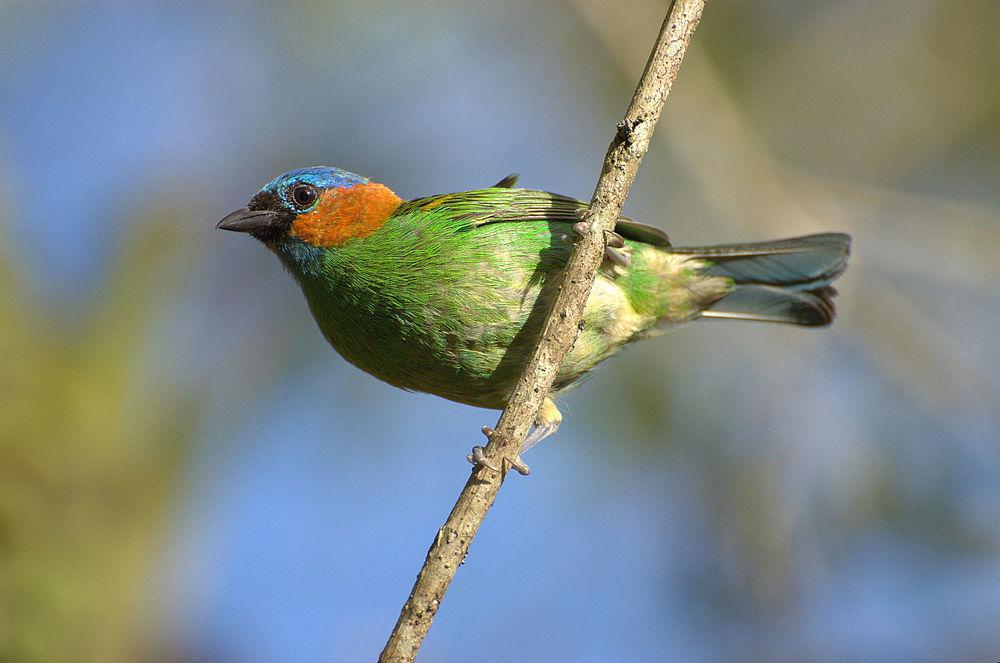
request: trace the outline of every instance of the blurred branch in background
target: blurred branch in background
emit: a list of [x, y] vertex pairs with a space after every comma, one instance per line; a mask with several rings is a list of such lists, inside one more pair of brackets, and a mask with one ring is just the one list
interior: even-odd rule
[[[901, 275], [953, 281], [961, 275], [981, 285], [1000, 281], [996, 250], [1000, 243], [996, 211], [903, 192], [880, 191], [868, 186], [811, 177], [781, 163], [749, 121], [745, 110], [728, 89], [702, 46], [692, 66], [692, 92], [683, 97], [678, 129], [660, 136], [682, 160], [686, 170], [701, 185], [704, 199], [727, 224], [751, 237], [777, 236], [790, 231], [808, 233], [836, 227], [857, 236], [851, 279], [845, 281], [848, 319], [843, 322], [860, 335], [862, 345], [873, 350], [867, 356], [942, 422], [956, 410], [979, 416], [991, 414], [1000, 397], [1000, 387], [964, 348], [962, 339], [942, 328], [940, 312], [917, 303], [894, 284], [892, 270], [919, 265], [920, 274]], [[933, 143], [920, 142], [922, 159], [945, 150], [991, 111], [987, 84], [964, 70], [958, 79], [933, 80], [963, 113], [949, 113], [947, 124], [937, 115], [927, 115], [911, 132], [935, 135]], [[576, 2], [579, 9], [623, 70], [639, 51], [633, 41], [619, 38], [613, 27], [624, 20], [611, 3]], [[889, 176], [888, 169], [905, 170], [913, 161], [895, 159], [880, 167]], [[827, 26], [833, 34], [851, 34], [845, 26]], [[940, 224], [940, 218], [964, 218], [960, 224]], [[914, 251], [924, 251], [923, 260], [914, 260]], [[926, 20], [936, 23], [943, 17], [932, 14]], [[964, 81], [958, 91], [949, 88]], [[833, 16], [838, 23], [847, 17]]]
[[[675, 97], [676, 125], [658, 135], [701, 191], [704, 205], [729, 235], [759, 239], [831, 229], [844, 230], [855, 236], [853, 262], [839, 302], [842, 315], [833, 332], [851, 336], [862, 354], [922, 411], [961, 440], [969, 430], [997, 430], [1000, 360], [981, 361], [990, 352], [984, 338], [971, 338], [952, 313], [957, 307], [942, 300], [980, 298], [980, 315], [998, 319], [1000, 219], [994, 207], [834, 177], [809, 174], [779, 158], [755, 120], [788, 116], [767, 110], [791, 98], [806, 113], [812, 99], [833, 124], [818, 129], [804, 117], [802, 127], [770, 127], [772, 135], [812, 128], [815, 134], [800, 137], [814, 161], [826, 156], [846, 173], [860, 167], [878, 171], [878, 181], [897, 182], [927, 161], [942, 158], [997, 117], [998, 79], [984, 75], [990, 66], [975, 59], [984, 51], [1000, 52], [982, 28], [969, 25], [974, 19], [936, 3], [922, 3], [920, 10], [898, 4], [907, 20], [881, 6], [846, 3], [808, 15], [769, 53], [755, 41], [753, 54], [739, 52], [740, 40], [752, 40], [770, 19], [750, 9], [727, 8], [738, 33], [719, 25], [696, 47], [686, 71], [686, 94]], [[718, 507], [732, 527], [728, 544], [741, 549], [736, 558], [757, 561], [743, 572], [749, 595], [774, 608], [796, 596], [795, 565], [786, 562], [823, 546], [793, 533], [800, 516], [780, 506], [801, 501], [774, 496], [779, 467], [745, 466], [738, 456], [733, 486]], [[641, 45], [625, 36], [655, 13], [660, 2], [642, 0], [623, 13], [615, 2], [573, 1], [574, 6], [624, 73], [641, 54]], [[797, 352], [768, 353], [769, 370], [784, 381], [806, 383]], [[908, 490], [874, 468], [868, 494]], [[860, 73], [856, 62], [824, 59], [831, 49], [861, 59], [870, 70]], [[706, 451], [716, 469], [734, 461], [729, 454]], [[744, 87], [737, 89], [714, 63], [718, 59]], [[808, 64], [790, 69], [786, 63], [806, 57]], [[912, 40], [913, 31], [927, 35], [927, 44]], [[671, 227], [671, 236], [681, 245], [687, 240]], [[804, 447], [821, 437], [802, 434]], [[963, 43], [953, 54], [949, 37]], [[863, 37], [879, 30], [878, 40]], [[885, 516], [873, 508], [870, 518]], [[876, 116], [883, 124], [866, 122]]]

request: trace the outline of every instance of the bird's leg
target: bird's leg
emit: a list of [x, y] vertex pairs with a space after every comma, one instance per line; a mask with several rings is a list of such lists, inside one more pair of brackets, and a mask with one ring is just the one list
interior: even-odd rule
[[[605, 258], [616, 265], [624, 268], [628, 268], [631, 261], [629, 255], [617, 250], [625, 247], [624, 238], [619, 234], [612, 231], [605, 231]], [[577, 212], [577, 217], [582, 219], [573, 225], [574, 231], [582, 237], [587, 236], [590, 231], [590, 225], [584, 219], [590, 212], [589, 208], [580, 208]]]
[[[484, 466], [495, 471], [500, 472], [501, 470], [494, 465], [490, 460], [486, 458], [484, 448], [480, 446], [474, 446], [467, 458], [470, 463], [477, 467]], [[519, 473], [526, 476], [531, 473], [529, 468], [518, 455], [513, 461], [509, 461], [511, 466]], [[484, 435], [491, 440], [496, 431], [490, 427], [485, 426], [481, 429]]]
[[551, 398], [547, 397], [541, 406], [534, 422], [534, 426], [523, 442], [520, 452], [511, 463], [512, 467], [523, 475], [530, 474], [530, 467], [522, 460], [522, 455], [532, 447], [556, 432], [562, 423], [562, 416], [555, 403]]
[[555, 403], [550, 397], [546, 397], [536, 416], [533, 429], [526, 438], [521, 449], [522, 454], [543, 440], [556, 432], [562, 423], [562, 415]]
[[529, 475], [531, 471], [529, 466], [524, 462], [520, 455], [517, 455], [513, 461], [510, 461], [511, 467], [523, 476]]

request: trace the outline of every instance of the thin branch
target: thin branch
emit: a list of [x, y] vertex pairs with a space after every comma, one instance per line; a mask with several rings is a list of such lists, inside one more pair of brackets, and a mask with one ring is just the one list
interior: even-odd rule
[[522, 443], [580, 329], [585, 306], [605, 251], [605, 231], [613, 230], [683, 58], [689, 42], [700, 19], [706, 0], [673, 0], [630, 105], [609, 147], [586, 220], [591, 231], [577, 243], [567, 266], [560, 289], [537, 344], [484, 452], [488, 464], [505, 469], [502, 474], [481, 463], [474, 469], [444, 525], [438, 531], [396, 625], [379, 659], [383, 663], [397, 663], [413, 661], [458, 567], [463, 562], [471, 542], [496, 497], [507, 470], [519, 452]]

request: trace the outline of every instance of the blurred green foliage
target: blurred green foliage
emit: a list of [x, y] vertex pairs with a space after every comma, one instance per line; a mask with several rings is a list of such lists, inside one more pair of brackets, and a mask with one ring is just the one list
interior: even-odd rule
[[183, 273], [198, 256], [181, 251], [180, 229], [169, 214], [150, 219], [124, 240], [107, 284], [79, 324], [69, 324], [32, 303], [29, 289], [9, 267], [11, 260], [0, 262], [0, 356], [4, 357], [0, 380], [0, 581], [5, 621], [0, 637], [0, 654], [8, 661], [133, 661], [143, 646], [149, 577], [161, 542], [165, 501], [176, 488], [176, 471], [190, 445], [199, 414], [198, 394], [173, 391], [136, 372], [137, 360], [150, 333], [178, 293]]
[[[877, 533], [913, 542], [915, 554], [982, 563], [998, 557], [996, 480], [1000, 359], [995, 347], [1000, 304], [1000, 75], [1000, 5], [993, 1], [710, 3], [631, 198], [641, 220], [664, 225], [678, 244], [775, 237], [828, 229], [847, 230], [857, 238], [850, 273], [840, 282], [839, 321], [822, 335], [749, 327], [703, 326], [633, 348], [573, 397], [566, 414], [611, 443], [591, 450], [603, 475], [580, 500], [629, 484], [651, 456], [695, 477], [687, 509], [702, 513], [707, 532], [686, 606], [731, 616], [741, 625], [775, 624], [804, 609], [812, 585], [829, 580], [844, 552]], [[171, 182], [167, 194], [180, 202], [130, 215], [126, 231], [108, 240], [107, 270], [92, 298], [72, 304], [41, 296], [13, 241], [0, 248], [0, 658], [12, 661], [128, 661], [164, 657], [153, 581], [168, 535], [165, 529], [206, 417], [204, 370], [179, 381], [155, 372], [175, 312], [191, 300], [220, 317], [209, 323], [253, 330], [224, 361], [248, 365], [223, 404], [250, 403], [275, 375], [291, 373], [304, 336], [319, 344], [300, 301], [279, 297], [291, 292], [261, 250], [258, 262], [223, 265], [265, 308], [243, 320], [223, 300], [240, 296], [205, 277], [219, 258], [190, 234], [195, 200], [213, 209], [236, 194]], [[459, 151], [463, 124], [509, 122], [529, 159], [558, 155], [594, 132], [602, 150], [613, 125], [567, 127], [563, 120], [575, 104], [612, 119], [624, 106], [666, 3], [574, 0], [472, 11], [445, 3], [346, 3], [324, 14], [325, 3], [274, 4], [255, 47], [276, 52], [273, 81], [251, 80], [232, 122], [262, 88], [302, 98], [307, 111], [337, 130], [323, 140], [284, 119], [285, 102], [271, 115], [246, 111], [254, 150], [301, 166], [333, 147], [407, 173], [413, 187], [438, 166], [455, 174], [494, 155], [425, 155], [423, 147]], [[442, 59], [459, 52], [474, 68], [493, 58], [495, 79], [507, 69], [505, 53], [481, 54], [476, 36], [489, 29], [523, 41], [529, 13], [543, 12], [552, 43], [518, 42], [518, 48], [552, 48], [550, 67], [570, 80], [541, 102], [550, 85], [516, 71], [526, 114], [548, 112], [540, 129], [523, 118], [451, 116], [452, 97], [489, 97], [491, 81], [441, 82]], [[387, 116], [338, 117], [307, 95], [322, 87], [338, 88], [346, 71], [385, 56], [377, 46], [385, 35], [406, 35], [408, 103], [401, 103], [390, 73], [363, 89], [337, 91], [338, 98], [372, 97], [389, 109]], [[941, 643], [928, 659], [960, 660], [993, 655], [994, 634], [978, 628], [967, 640]], [[764, 638], [741, 652], [747, 659], [815, 659], [824, 642], [791, 646]], [[410, 133], [395, 145], [373, 141], [388, 116]], [[0, 217], [0, 233], [28, 244], [25, 221]], [[11, 26], [31, 12], [28, 2], [0, 6]], [[231, 162], [244, 197], [257, 182]], [[496, 149], [514, 140], [496, 133], [479, 139]], [[342, 43], [356, 49], [346, 63], [330, 55]], [[344, 396], [348, 413], [368, 397]], [[119, 202], [116, 189], [100, 201], [110, 209]], [[595, 50], [609, 71], [593, 71]], [[329, 70], [330, 81], [316, 85], [316, 72]]]

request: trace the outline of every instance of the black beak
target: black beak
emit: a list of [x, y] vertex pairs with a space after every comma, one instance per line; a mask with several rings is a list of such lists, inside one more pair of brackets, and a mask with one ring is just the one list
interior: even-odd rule
[[227, 215], [217, 224], [216, 228], [231, 231], [248, 233], [259, 232], [277, 227], [280, 223], [281, 214], [275, 211], [267, 210], [251, 210], [247, 208], [243, 208]]

